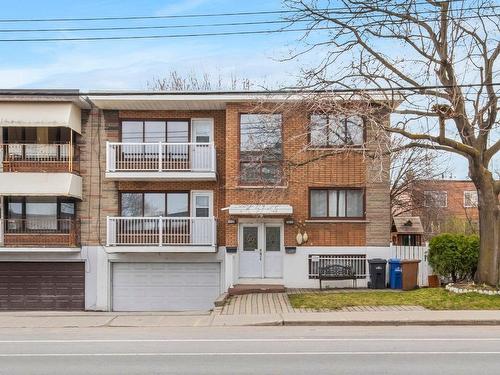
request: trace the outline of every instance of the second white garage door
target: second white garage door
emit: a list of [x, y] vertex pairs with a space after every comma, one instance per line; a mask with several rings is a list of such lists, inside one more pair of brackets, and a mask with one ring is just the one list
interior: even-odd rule
[[213, 303], [220, 293], [220, 263], [114, 263], [112, 269], [112, 299], [114, 311], [172, 311], [195, 310], [207, 310], [213, 308]]

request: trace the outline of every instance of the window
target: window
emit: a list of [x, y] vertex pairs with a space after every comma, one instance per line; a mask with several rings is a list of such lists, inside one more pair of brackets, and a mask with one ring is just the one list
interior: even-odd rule
[[255, 185], [261, 184], [268, 185], [281, 182], [282, 178], [282, 161], [283, 157], [282, 144], [282, 118], [281, 114], [242, 114], [240, 118], [240, 179], [241, 183]]
[[71, 228], [75, 215], [75, 202], [67, 198], [45, 197], [6, 197], [7, 229], [12, 232], [24, 229], [34, 231], [38, 230], [47, 231], [53, 231], [67, 229]]
[[447, 192], [445, 191], [424, 191], [424, 206], [427, 207], [440, 207], [442, 208], [447, 207]]
[[159, 142], [180, 143], [189, 143], [189, 120], [170, 120], [168, 121], [122, 121], [122, 142], [127, 143], [155, 143]]
[[310, 189], [310, 218], [360, 218], [364, 217], [364, 193], [363, 189]]
[[121, 193], [121, 215], [127, 217], [157, 217], [161, 216], [170, 217], [189, 217], [189, 193], [185, 192], [151, 193]]
[[477, 191], [464, 191], [464, 206], [465, 208], [469, 208], [478, 207], [478, 196]]
[[310, 128], [310, 142], [312, 146], [323, 147], [330, 147], [353, 146], [362, 145], [364, 141], [364, 120], [359, 116], [350, 116], [314, 114], [311, 115]]

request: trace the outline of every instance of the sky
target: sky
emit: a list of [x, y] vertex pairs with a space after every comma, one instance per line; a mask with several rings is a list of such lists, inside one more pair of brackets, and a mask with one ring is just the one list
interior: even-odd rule
[[[302, 67], [314, 61], [314, 56], [309, 55], [300, 61], [282, 61], [296, 44], [300, 33], [281, 33], [277, 34], [144, 40], [78, 42], [24, 42], [10, 43], [0, 42], [0, 88], [73, 88], [82, 90], [103, 89], [146, 89], [149, 81], [175, 71], [185, 75], [192, 74], [199, 76], [206, 73], [215, 76], [233, 76], [248, 79], [258, 87], [273, 88], [280, 87], [294, 81]], [[88, 0], [84, 1], [50, 0], [43, 1], [35, 0], [12, 1], [0, 0], [0, 29], [86, 27], [184, 25], [224, 22], [241, 22], [279, 20], [277, 15], [202, 18], [198, 19], [118, 20], [71, 22], [2, 23], [1, 19], [76, 17], [129, 16], [149, 16], [277, 10], [282, 9], [281, 0]], [[258, 25], [209, 28], [169, 29], [160, 30], [92, 32], [92, 35], [106, 36], [113, 35], [179, 34], [186, 33], [227, 32], [275, 28], [275, 25]], [[442, 163], [451, 163], [453, 176], [457, 178], [466, 178], [467, 174], [465, 159], [458, 156], [442, 158]], [[1, 32], [0, 39], [20, 37], [59, 37], [71, 35], [66, 32], [37, 32], [16, 34]], [[89, 32], [84, 31], [70, 34], [79, 37], [88, 36]]]

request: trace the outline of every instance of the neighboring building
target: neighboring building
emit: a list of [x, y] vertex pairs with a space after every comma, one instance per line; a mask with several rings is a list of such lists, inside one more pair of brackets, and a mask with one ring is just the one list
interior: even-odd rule
[[[4, 94], [2, 99], [24, 102], [7, 103], [11, 116], [5, 119], [0, 109], [0, 127], [22, 127], [13, 118], [28, 116], [30, 123], [43, 127], [51, 123], [70, 128], [77, 122], [68, 142], [78, 146], [71, 159], [64, 150], [54, 154], [36, 146], [34, 160], [30, 150], [21, 160], [36, 161], [40, 172], [31, 173], [5, 158], [0, 184], [11, 188], [0, 193], [4, 198], [4, 229], [1, 267], [10, 275], [50, 273], [85, 276], [85, 309], [128, 311], [207, 309], [220, 294], [236, 284], [277, 284], [289, 287], [317, 287], [317, 264], [319, 256], [358, 260], [356, 271], [363, 280], [366, 276], [365, 257], [390, 257], [390, 216], [388, 158], [376, 162], [363, 157], [363, 152], [377, 136], [358, 113], [348, 117], [321, 116], [296, 107], [289, 111], [274, 111], [275, 103], [287, 103], [289, 96], [266, 96], [262, 93], [94, 93], [57, 98], [38, 93], [40, 98], [30, 97], [34, 104], [16, 111], [11, 108], [26, 102], [26, 94], [16, 96]], [[76, 247], [54, 242], [55, 236], [67, 231], [68, 215], [78, 226]], [[22, 233], [36, 231], [29, 245], [10, 242], [9, 233], [17, 219], [23, 222]], [[55, 120], [55, 113], [38, 109], [60, 102], [67, 103], [79, 117]], [[32, 304], [15, 305], [13, 298], [0, 296], [0, 309], [43, 308], [40, 298]], [[53, 170], [61, 158], [71, 160], [71, 168], [79, 164], [79, 176], [73, 169], [48, 172], [44, 163], [50, 161]], [[45, 140], [49, 151], [68, 141], [61, 130], [56, 137]], [[55, 197], [49, 203], [44, 197], [35, 210], [31, 199], [17, 198], [24, 196], [45, 196]], [[26, 176], [22, 183], [3, 185], [12, 176]], [[33, 144], [29, 138], [12, 138], [16, 150], [22, 142]], [[48, 186], [33, 182], [31, 174], [43, 176]], [[78, 302], [71, 308], [81, 308], [81, 284], [73, 286], [79, 290]], [[35, 228], [31, 224], [32, 217], [48, 225]], [[34, 290], [44, 293], [39, 281], [33, 278]], [[55, 302], [46, 309], [69, 308]], [[380, 113], [380, 121], [389, 121], [389, 113]], [[10, 277], [2, 277], [0, 287], [9, 284]], [[19, 300], [29, 300], [21, 289]], [[63, 183], [59, 175], [71, 175]]]
[[473, 233], [477, 233], [478, 225], [478, 198], [477, 191], [472, 181], [466, 180], [446, 180], [424, 180], [414, 183], [410, 195], [411, 196], [412, 214], [420, 217], [427, 237], [444, 232]]

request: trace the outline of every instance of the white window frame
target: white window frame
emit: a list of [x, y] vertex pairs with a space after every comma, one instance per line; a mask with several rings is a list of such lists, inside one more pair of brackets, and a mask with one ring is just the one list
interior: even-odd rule
[[[444, 208], [448, 207], [448, 193], [447, 191], [439, 190], [426, 190], [428, 191], [424, 191], [424, 206], [427, 207], [431, 207]], [[437, 205], [435, 204], [432, 206], [427, 203], [427, 196], [430, 195], [434, 195], [436, 194], [444, 194], [445, 200], [445, 201], [444, 205]], [[434, 199], [434, 203], [438, 202], [436, 201], [438, 200]]]
[[[464, 208], [474, 208], [478, 207], [478, 195], [477, 190], [468, 190], [463, 192], [464, 201], [463, 204]], [[466, 198], [469, 192], [469, 194], [472, 193], [474, 197], [474, 193], [475, 195], [475, 203], [471, 200]], [[468, 200], [470, 202], [472, 202], [472, 204], [468, 204]]]

